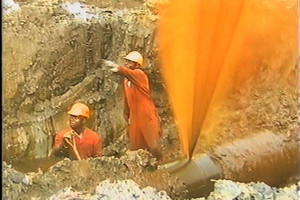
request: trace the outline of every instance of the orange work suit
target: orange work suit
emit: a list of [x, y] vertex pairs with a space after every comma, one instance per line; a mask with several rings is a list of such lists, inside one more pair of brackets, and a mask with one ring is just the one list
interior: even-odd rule
[[[75, 140], [76, 147], [81, 159], [86, 159], [92, 157], [100, 157], [102, 154], [102, 137], [97, 133], [88, 128], [85, 128], [81, 134], [81, 138], [77, 136], [73, 136], [70, 142], [73, 144], [75, 142], [72, 140]], [[55, 137], [54, 144], [56, 146], [61, 148], [65, 144], [63, 140], [64, 134], [72, 130], [71, 128], [67, 128], [57, 133]], [[76, 157], [71, 147], [68, 147], [69, 155], [73, 158], [75, 159]]]
[[125, 93], [124, 102], [124, 115], [125, 119], [128, 123], [128, 133], [130, 141], [130, 150], [145, 149], [151, 149], [159, 145], [159, 140], [162, 134], [159, 121], [159, 117], [157, 111], [150, 94], [149, 88], [148, 77], [142, 70], [138, 69], [133, 70], [119, 65], [118, 70], [119, 74], [125, 76], [124, 82], [123, 84]]

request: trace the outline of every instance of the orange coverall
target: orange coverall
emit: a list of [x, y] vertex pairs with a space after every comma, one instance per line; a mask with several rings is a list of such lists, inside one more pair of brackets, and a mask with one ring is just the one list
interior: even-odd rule
[[[83, 132], [84, 133], [81, 133], [82, 137], [80, 138], [77, 136], [73, 136], [70, 142], [73, 144], [73, 140], [75, 139], [77, 149], [81, 159], [86, 159], [92, 157], [98, 157], [102, 155], [102, 139], [100, 135], [88, 128], [85, 128]], [[55, 146], [62, 147], [64, 140], [63, 142], [63, 137], [65, 133], [70, 131], [72, 130], [71, 128], [67, 128], [57, 133], [55, 137], [54, 144]], [[70, 146], [68, 149], [70, 155], [74, 158], [76, 158], [72, 148]]]
[[162, 134], [159, 122], [159, 117], [155, 106], [152, 100], [149, 89], [149, 85], [147, 76], [142, 70], [138, 69], [133, 70], [122, 66], [118, 66], [118, 71], [121, 75], [125, 76], [124, 83], [124, 89], [125, 93], [124, 102], [124, 115], [125, 119], [128, 123], [128, 131], [130, 142], [130, 150], [145, 149], [150, 149], [157, 146], [159, 144], [159, 140]]

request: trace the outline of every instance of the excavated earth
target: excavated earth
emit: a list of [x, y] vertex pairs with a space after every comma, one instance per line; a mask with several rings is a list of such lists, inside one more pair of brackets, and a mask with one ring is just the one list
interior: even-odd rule
[[[141, 51], [145, 56], [152, 94], [160, 116], [163, 132], [162, 144], [164, 153], [164, 161], [180, 157], [180, 144], [177, 127], [169, 104], [165, 87], [159, 71], [159, 62], [156, 54], [159, 50], [156, 40], [156, 23], [159, 17], [155, 6], [162, 6], [168, 1], [150, 0], [103, 1], [31, 0], [8, 1], [4, 2], [3, 29], [3, 142], [2, 146], [3, 166], [3, 199], [122, 199], [186, 199], [186, 187], [181, 181], [170, 176], [148, 152], [141, 150], [133, 152], [128, 151], [128, 139], [126, 135], [126, 124], [122, 115], [122, 79], [103, 68], [100, 59], [107, 59], [122, 63], [122, 58], [133, 49]], [[219, 108], [217, 114], [211, 116], [213, 123], [202, 132], [195, 151], [201, 153], [214, 152], [217, 147], [242, 139], [266, 130], [285, 137], [287, 142], [299, 143], [297, 116], [297, 67], [291, 65], [288, 79], [283, 80], [281, 74], [272, 74], [267, 70], [252, 78], [239, 89], [233, 92]], [[51, 160], [47, 158], [55, 133], [67, 126], [65, 111], [75, 101], [84, 101], [92, 107], [92, 116], [88, 123], [89, 127], [102, 134], [105, 142], [103, 157], [79, 162], [59, 158]], [[281, 188], [271, 187], [263, 183], [240, 183], [227, 180], [216, 180], [215, 189], [206, 199], [298, 199], [299, 185], [299, 177], [286, 177], [287, 181]], [[118, 192], [123, 196], [114, 196]]]
[[[141, 187], [144, 188], [148, 186], [164, 191], [173, 199], [178, 199], [184, 197], [185, 193], [185, 187], [183, 183], [176, 179], [171, 178], [169, 174], [165, 171], [157, 168], [157, 162], [148, 151], [139, 150], [137, 151], [131, 152], [120, 158], [112, 157], [103, 157], [96, 159], [92, 159], [80, 161], [72, 161], [68, 159], [63, 160], [51, 167], [45, 172], [41, 171], [34, 173], [26, 173], [26, 174], [16, 171], [5, 163], [4, 162], [3, 183], [4, 190], [3, 194], [6, 199], [30, 199], [34, 198], [39, 199], [45, 199], [65, 188], [70, 187], [75, 190], [87, 193], [94, 193], [96, 187], [101, 181], [108, 180], [108, 181], [125, 180], [129, 179], [132, 180]], [[133, 186], [128, 188], [133, 188]]]
[[[4, 96], [3, 107], [3, 124], [4, 140], [3, 151], [5, 151], [4, 160], [11, 163], [27, 158], [44, 158], [50, 149], [55, 133], [67, 126], [65, 111], [74, 101], [83, 101], [90, 105], [93, 113], [88, 125], [91, 128], [102, 134], [106, 146], [112, 144], [125, 133], [126, 124], [122, 114], [122, 93], [121, 78], [102, 68], [100, 59], [106, 59], [123, 62], [122, 58], [129, 51], [133, 49], [141, 51], [146, 57], [147, 67], [145, 71], [149, 74], [151, 88], [155, 88], [153, 96], [161, 118], [164, 131], [164, 137], [162, 142], [169, 158], [177, 157], [179, 152], [179, 143], [175, 125], [160, 74], [158, 69], [156, 56], [157, 46], [155, 39], [155, 21], [159, 18], [151, 10], [151, 8], [138, 1], [132, 1], [134, 5], [115, 5], [109, 1], [103, 1], [98, 7], [76, 2], [60, 1], [34, 1], [30, 2], [20, 2], [19, 9], [13, 11], [8, 10], [3, 19], [4, 47], [3, 56], [4, 70], [3, 92]], [[141, 5], [136, 9], [135, 5]]]

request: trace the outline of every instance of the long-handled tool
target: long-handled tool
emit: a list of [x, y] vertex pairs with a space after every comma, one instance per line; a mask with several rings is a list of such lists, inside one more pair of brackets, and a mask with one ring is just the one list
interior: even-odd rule
[[68, 140], [72, 139], [73, 134], [74, 135], [79, 135], [73, 132], [75, 131], [72, 131], [72, 133], [64, 137], [65, 142], [71, 146], [74, 152], [76, 157], [77, 157], [78, 160], [82, 160], [77, 149], [75, 139], [73, 139], [73, 144]]

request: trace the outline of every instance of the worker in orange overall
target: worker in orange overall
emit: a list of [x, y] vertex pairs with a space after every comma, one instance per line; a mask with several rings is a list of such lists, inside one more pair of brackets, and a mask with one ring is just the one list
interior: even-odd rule
[[104, 61], [103, 65], [109, 66], [111, 71], [116, 72], [121, 75], [125, 77], [123, 85], [125, 93], [124, 102], [124, 117], [128, 124], [128, 134], [130, 141], [130, 150], [146, 149], [153, 154], [156, 158], [161, 159], [162, 157], [162, 151], [159, 143], [162, 133], [160, 126], [159, 117], [155, 106], [151, 97], [149, 87], [148, 78], [144, 71], [142, 71], [141, 67], [143, 64], [143, 58], [141, 54], [136, 51], [131, 51], [125, 58], [125, 66], [120, 66], [111, 61]]
[[88, 158], [93, 157], [98, 157], [102, 155], [102, 145], [103, 141], [101, 135], [84, 126], [86, 121], [90, 116], [91, 111], [89, 107], [82, 103], [76, 103], [68, 110], [69, 120], [69, 124], [70, 128], [65, 129], [61, 131], [56, 134], [52, 151], [49, 155], [59, 155], [59, 153], [65, 153], [67, 152], [70, 158], [79, 160]]

